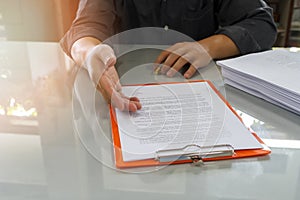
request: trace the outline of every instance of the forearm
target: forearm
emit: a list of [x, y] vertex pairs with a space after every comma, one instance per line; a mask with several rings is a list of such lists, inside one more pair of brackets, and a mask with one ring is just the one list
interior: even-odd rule
[[235, 56], [240, 54], [240, 52], [238, 48], [235, 44], [228, 36], [220, 34], [216, 35], [214, 35], [199, 41], [199, 44], [205, 49], [212, 59], [221, 59], [230, 57]]
[[86, 59], [86, 57], [89, 51], [94, 47], [101, 43], [102, 42], [97, 39], [92, 37], [85, 37], [77, 40], [72, 46], [71, 51], [71, 55], [73, 59], [79, 66], [83, 66], [84, 63]]
[[115, 33], [114, 26], [116, 15], [115, 17], [114, 5], [114, 1], [110, 0], [80, 0], [80, 1], [76, 17], [68, 31], [60, 41], [61, 46], [66, 54], [72, 58], [71, 51], [72, 47], [76, 41], [80, 40], [81, 38], [88, 37], [96, 38], [101, 41], [104, 41]]
[[262, 51], [270, 49], [274, 43], [277, 35], [276, 28], [272, 15], [272, 10], [264, 1], [260, 0], [243, 0], [242, 4], [240, 0], [216, 0], [217, 4], [216, 6], [216, 10], [219, 21], [219, 30], [216, 31], [216, 34], [220, 34], [228, 36], [235, 43], [239, 50], [241, 55], [244, 55], [250, 53]]

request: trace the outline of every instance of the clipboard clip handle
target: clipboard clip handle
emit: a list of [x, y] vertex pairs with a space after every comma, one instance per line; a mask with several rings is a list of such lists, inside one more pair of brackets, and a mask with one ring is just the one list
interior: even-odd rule
[[204, 163], [204, 159], [209, 158], [215, 158], [234, 155], [234, 148], [229, 144], [223, 144], [206, 146], [202, 146], [195, 144], [190, 144], [181, 148], [173, 149], [168, 149], [158, 150], [156, 153], [156, 159], [160, 162], [172, 162], [182, 160], [191, 160], [194, 166], [198, 166]]

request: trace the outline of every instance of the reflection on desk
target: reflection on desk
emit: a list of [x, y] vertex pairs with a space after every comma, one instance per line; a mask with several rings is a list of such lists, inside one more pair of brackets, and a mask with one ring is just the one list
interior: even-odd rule
[[[16, 129], [4, 129], [1, 123], [0, 144], [0, 199], [32, 199], [36, 200], [69, 199], [151, 199], [212, 199], [216, 200], [237, 199], [300, 199], [300, 147], [296, 147], [300, 139], [300, 117], [262, 100], [228, 86], [223, 87], [227, 99], [235, 109], [239, 110], [241, 115], [260, 137], [271, 140], [295, 141], [296, 145], [290, 148], [288, 142], [281, 146], [272, 148], [272, 154], [268, 157], [251, 158], [247, 159], [213, 162], [200, 167], [192, 167], [188, 164], [169, 166], [162, 169], [156, 168], [140, 169], [134, 173], [117, 171], [109, 167], [113, 162], [112, 150], [109, 142], [105, 143], [106, 146], [96, 146], [102, 142], [100, 139], [110, 140], [110, 130], [108, 109], [100, 94], [96, 93], [85, 70], [80, 70], [77, 74], [72, 98], [72, 89], [68, 78], [72, 65], [62, 52], [57, 43], [0, 42], [0, 49], [1, 58], [6, 57], [6, 64], [0, 64], [0, 68], [10, 68], [12, 76], [21, 81], [9, 81], [1, 79], [1, 92], [7, 94], [16, 88], [15, 96], [16, 102], [22, 102], [20, 97], [32, 97], [37, 113], [35, 118], [34, 129], [30, 130], [24, 128]], [[132, 70], [122, 69], [124, 73], [121, 77], [122, 83], [132, 83], [138, 74], [146, 74], [144, 81], [149, 82], [155, 80], [148, 67], [142, 63], [134, 70], [134, 63], [137, 58], [143, 60], [143, 55], [148, 51], [143, 50], [139, 56], [128, 54], [127, 58], [130, 62], [121, 62]], [[30, 85], [29, 89], [18, 90], [21, 84]], [[160, 75], [156, 80], [167, 81], [172, 80]], [[104, 162], [98, 162], [99, 158], [105, 158]], [[17, 60], [14, 52], [19, 55]], [[42, 82], [36, 82], [41, 77]]]

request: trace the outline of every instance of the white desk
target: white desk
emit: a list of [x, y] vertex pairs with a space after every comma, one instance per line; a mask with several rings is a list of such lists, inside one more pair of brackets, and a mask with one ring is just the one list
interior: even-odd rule
[[[0, 69], [8, 78], [0, 78], [1, 104], [10, 95], [16, 98], [16, 102], [29, 98], [36, 102], [32, 105], [38, 109], [38, 117], [24, 118], [0, 116], [0, 199], [40, 200], [119, 199], [173, 199], [187, 199], [224, 200], [243, 199], [247, 200], [286, 199], [300, 200], [300, 117], [262, 100], [225, 85], [226, 98], [235, 109], [239, 110], [246, 124], [251, 126], [272, 148], [271, 156], [214, 162], [201, 167], [192, 167], [188, 164], [169, 166], [161, 168], [153, 167], [127, 170], [127, 173], [113, 169], [113, 157], [110, 142], [110, 131], [108, 109], [105, 103], [99, 94], [94, 95], [94, 89], [85, 71], [79, 71], [76, 77], [75, 86], [75, 92], [72, 96], [70, 67], [69, 61], [65, 59], [58, 44], [52, 43], [0, 42]], [[123, 83], [136, 83], [156, 81], [167, 81], [180, 80], [180, 78], [168, 79], [163, 76], [153, 76], [149, 67], [142, 66], [128, 72], [127, 68], [151, 61], [155, 53], [150, 51], [146, 55], [144, 51], [129, 54], [121, 59], [119, 68]], [[141, 72], [148, 75], [145, 77], [140, 76]], [[220, 80], [217, 76], [216, 84]], [[135, 58], [141, 58], [140, 62]], [[136, 56], [141, 53], [145, 55]]]

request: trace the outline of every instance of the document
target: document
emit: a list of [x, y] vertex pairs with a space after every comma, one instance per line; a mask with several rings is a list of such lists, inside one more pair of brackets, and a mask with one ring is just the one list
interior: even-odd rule
[[282, 49], [280, 50], [273, 50], [257, 53], [247, 55], [236, 58], [219, 61], [216, 63], [222, 67], [222, 73], [225, 83], [251, 94], [298, 114], [300, 114], [300, 84], [298, 84], [300, 77], [300, 53], [294, 52], [290, 52], [287, 50]]
[[157, 151], [182, 148], [188, 145], [194, 144], [202, 147], [213, 146], [225, 144], [229, 144], [236, 150], [257, 149], [261, 149], [262, 146], [217, 93], [212, 88], [207, 82], [193, 82], [191, 83], [181, 83], [139, 86], [123, 86], [122, 91], [126, 96], [135, 96], [139, 98], [142, 104], [142, 109], [134, 113], [130, 112], [123, 112], [116, 109], [115, 110], [118, 127], [123, 159], [125, 162], [149, 159], [155, 159]]

